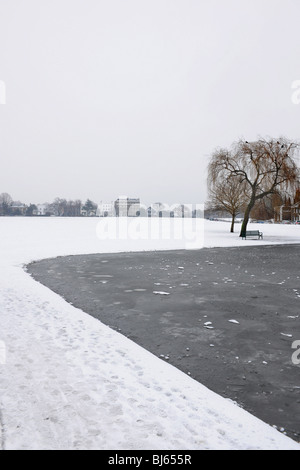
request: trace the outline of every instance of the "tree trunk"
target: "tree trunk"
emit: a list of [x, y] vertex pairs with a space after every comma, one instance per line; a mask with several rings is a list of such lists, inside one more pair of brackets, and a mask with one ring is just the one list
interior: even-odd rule
[[234, 233], [235, 218], [236, 217], [234, 213], [232, 216], [231, 228], [230, 232], [233, 233]]
[[245, 237], [248, 223], [249, 222], [250, 214], [255, 204], [256, 198], [255, 200], [255, 196], [253, 197], [252, 197], [248, 206], [247, 207], [245, 212], [243, 221], [240, 234], [240, 237]]

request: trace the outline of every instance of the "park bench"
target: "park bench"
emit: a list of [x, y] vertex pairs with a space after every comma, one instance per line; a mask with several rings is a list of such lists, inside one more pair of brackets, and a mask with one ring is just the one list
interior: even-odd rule
[[253, 231], [246, 231], [242, 237], [242, 239], [250, 238], [255, 237], [257, 237], [259, 239], [263, 239], [263, 233], [257, 230]]

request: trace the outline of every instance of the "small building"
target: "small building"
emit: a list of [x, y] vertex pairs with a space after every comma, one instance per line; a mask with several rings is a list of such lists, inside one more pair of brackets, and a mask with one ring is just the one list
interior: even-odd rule
[[37, 204], [36, 206], [36, 210], [34, 210], [34, 215], [41, 216], [45, 216], [51, 213], [50, 208], [48, 203], [44, 203], [42, 204]]
[[10, 206], [10, 211], [11, 215], [19, 215], [23, 216], [27, 214], [26, 213], [28, 206], [18, 201], [17, 202], [13, 202]]
[[81, 208], [80, 213], [81, 216], [86, 217], [96, 217], [97, 213], [97, 207], [96, 207], [89, 209], [85, 208]]
[[300, 201], [295, 204], [290, 206], [281, 205], [283, 206], [278, 206], [274, 208], [274, 216], [275, 222], [279, 223], [286, 222], [296, 222], [300, 221]]

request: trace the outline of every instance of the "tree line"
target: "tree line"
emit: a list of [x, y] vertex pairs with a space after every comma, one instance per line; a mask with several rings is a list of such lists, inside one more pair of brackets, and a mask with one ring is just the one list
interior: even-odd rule
[[[41, 204], [44, 208], [43, 215], [47, 216], [56, 215], [54, 216], [77, 217], [84, 215], [96, 215], [98, 205], [88, 198], [83, 204], [81, 200], [68, 200], [61, 198], [55, 198], [52, 203]], [[14, 201], [10, 194], [6, 193], [0, 193], [0, 216], [32, 216], [39, 215], [39, 205], [33, 204], [26, 205], [19, 201]]]

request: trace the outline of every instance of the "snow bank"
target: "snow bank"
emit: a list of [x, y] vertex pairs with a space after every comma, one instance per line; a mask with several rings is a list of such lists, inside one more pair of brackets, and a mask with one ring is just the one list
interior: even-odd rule
[[22, 268], [23, 264], [38, 259], [69, 254], [186, 248], [200, 246], [239, 246], [268, 243], [299, 243], [300, 226], [259, 226], [266, 236], [264, 241], [241, 241], [237, 234], [230, 234], [228, 223], [210, 222], [197, 226], [196, 233], [188, 221], [176, 220], [172, 221], [173, 238], [169, 239], [170, 221], [159, 221], [165, 238], [154, 239], [144, 236], [150, 230], [146, 218], [131, 233], [131, 238], [119, 240], [112, 236], [105, 236], [98, 219], [14, 218], [0, 218], [0, 342], [6, 348], [0, 368], [0, 443], [4, 449], [181, 449], [299, 449], [299, 445], [229, 401], [220, 397], [189, 377], [88, 315], [74, 307], [27, 275]]

